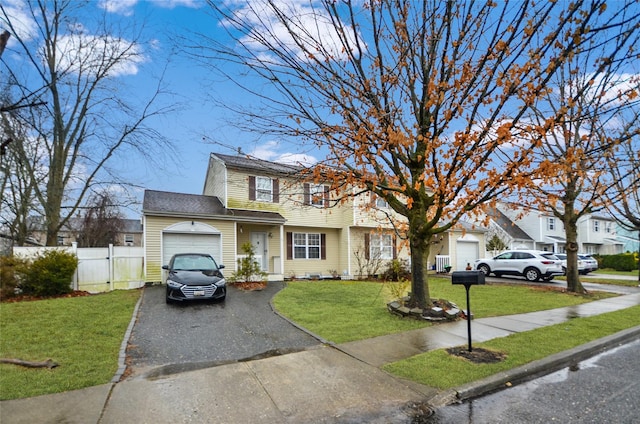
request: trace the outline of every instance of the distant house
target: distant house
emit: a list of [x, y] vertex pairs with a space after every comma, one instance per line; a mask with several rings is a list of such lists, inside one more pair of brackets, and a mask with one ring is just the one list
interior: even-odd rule
[[[531, 240], [533, 244], [525, 243], [527, 247], [542, 250], [562, 253], [566, 252], [566, 239], [564, 226], [561, 220], [554, 216], [551, 212], [530, 208], [499, 203], [497, 209], [503, 216], [499, 219], [512, 221], [513, 225], [521, 229]], [[613, 219], [602, 215], [589, 214], [578, 219], [577, 228], [577, 237], [578, 249], [579, 253], [596, 254], [614, 254], [622, 252], [623, 243], [616, 238], [616, 227]], [[511, 226], [505, 220], [501, 227]]]
[[[243, 255], [242, 245], [252, 243], [258, 263], [271, 280], [280, 280], [287, 277], [320, 278], [339, 275], [343, 278], [355, 278], [382, 271], [392, 259], [409, 259], [409, 248], [398, 239], [388, 218], [396, 215], [385, 202], [370, 193], [355, 196], [344, 202], [335, 203], [339, 193], [331, 193], [328, 184], [317, 183], [311, 184], [302, 180], [300, 167], [240, 156], [211, 153], [202, 195], [146, 190], [143, 203], [143, 218], [146, 274], [147, 281], [162, 281], [161, 266], [167, 264], [172, 254], [191, 250], [211, 253], [230, 273], [237, 269], [237, 260]], [[431, 263], [435, 264], [435, 255], [447, 255], [453, 269], [464, 269], [467, 262], [473, 262], [484, 248], [484, 231], [470, 228], [465, 232], [459, 227], [432, 240]], [[464, 247], [464, 258], [456, 258], [456, 248]]]
[[[122, 246], [142, 246], [143, 236], [143, 231], [141, 219], [122, 219], [122, 230], [118, 233], [116, 241], [112, 244]], [[82, 228], [82, 218], [70, 218], [58, 233], [57, 237], [58, 241], [58, 246], [70, 246], [77, 241], [78, 235]], [[46, 231], [43, 218], [39, 217], [34, 217], [30, 219], [30, 225], [32, 229], [30, 241], [37, 245], [45, 245], [46, 241]]]

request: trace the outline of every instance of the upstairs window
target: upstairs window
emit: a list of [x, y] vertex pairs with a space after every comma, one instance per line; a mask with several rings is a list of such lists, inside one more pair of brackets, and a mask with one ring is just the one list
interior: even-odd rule
[[598, 220], [594, 220], [593, 223], [593, 231], [595, 232], [599, 232], [600, 230], [600, 221]]
[[385, 209], [389, 207], [389, 206], [386, 200], [376, 194], [372, 192], [371, 194], [372, 200], [373, 205], [378, 209]]
[[132, 234], [125, 234], [124, 237], [124, 245], [127, 246], [133, 246], [134, 242], [134, 235]]
[[556, 225], [555, 218], [551, 217], [550, 217], [548, 218], [547, 219], [547, 229], [550, 231], [555, 231], [556, 227]]
[[304, 205], [308, 205], [320, 207], [329, 207], [329, 187], [324, 185], [304, 183]]
[[261, 176], [249, 176], [249, 199], [262, 202], [277, 203], [279, 202], [279, 180]]

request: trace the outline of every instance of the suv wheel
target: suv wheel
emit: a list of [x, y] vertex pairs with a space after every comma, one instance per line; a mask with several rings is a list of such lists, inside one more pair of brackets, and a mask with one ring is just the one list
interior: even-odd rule
[[485, 274], [485, 276], [488, 276], [490, 273], [490, 269], [488, 265], [484, 264], [481, 264], [476, 268]]
[[538, 281], [540, 278], [540, 272], [535, 268], [528, 268], [524, 270], [524, 275], [526, 279], [526, 280], [531, 282]]

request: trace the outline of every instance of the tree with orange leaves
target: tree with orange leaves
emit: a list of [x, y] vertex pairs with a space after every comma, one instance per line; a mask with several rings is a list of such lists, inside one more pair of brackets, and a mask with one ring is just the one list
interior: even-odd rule
[[[396, 227], [410, 247], [412, 279], [410, 306], [425, 307], [431, 303], [427, 276], [431, 236], [447, 231], [467, 214], [527, 183], [533, 166], [531, 153], [560, 118], [551, 115], [544, 122], [524, 124], [524, 118], [539, 99], [551, 91], [549, 83], [560, 67], [590, 41], [612, 43], [634, 14], [639, 15], [632, 1], [615, 5], [623, 14], [608, 12], [605, 1], [545, 2], [490, 2], [389, 0], [350, 1], [312, 0], [306, 2], [265, 0], [242, 3], [208, 2], [228, 31], [232, 43], [203, 38], [196, 53], [200, 58], [237, 64], [237, 74], [224, 73], [256, 96], [250, 110], [240, 110], [246, 129], [311, 143], [328, 154], [314, 169], [314, 179], [332, 182], [333, 190], [354, 195], [369, 191], [383, 199], [403, 219]], [[535, 143], [518, 143], [524, 136]], [[253, 80], [239, 79], [247, 73]], [[263, 91], [265, 82], [271, 90]]]

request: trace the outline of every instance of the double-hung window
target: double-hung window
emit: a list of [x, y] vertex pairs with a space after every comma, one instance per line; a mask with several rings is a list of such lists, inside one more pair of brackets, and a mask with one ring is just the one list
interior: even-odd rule
[[256, 200], [266, 202], [272, 202], [273, 196], [273, 184], [271, 178], [257, 176], [256, 179]]
[[293, 233], [293, 259], [320, 259], [321, 247], [321, 237], [319, 233]]
[[388, 234], [371, 234], [370, 241], [370, 258], [377, 259], [393, 259], [393, 254], [394, 248], [393, 243], [393, 239], [392, 235]]
[[600, 230], [600, 221], [598, 220], [594, 220], [593, 223], [593, 231], [595, 232], [599, 232]]
[[547, 229], [550, 231], [554, 231], [556, 227], [555, 218], [551, 217], [547, 218]]

